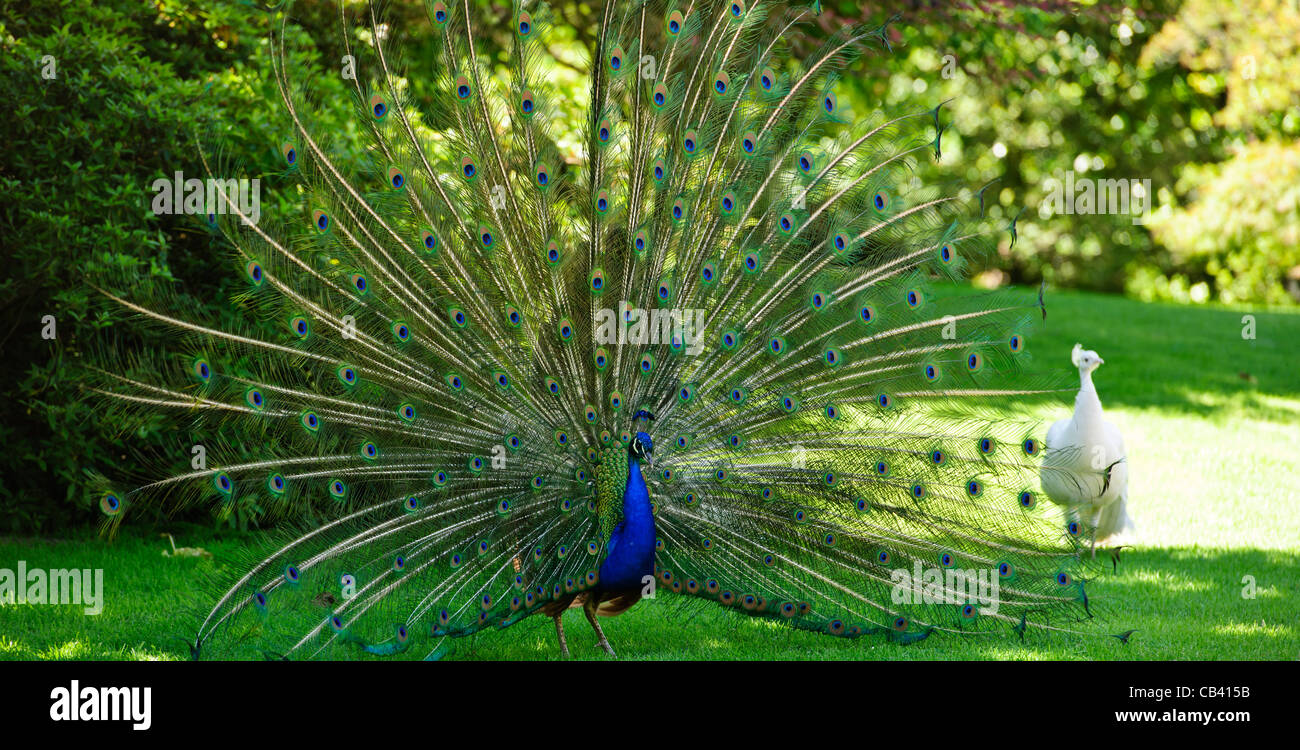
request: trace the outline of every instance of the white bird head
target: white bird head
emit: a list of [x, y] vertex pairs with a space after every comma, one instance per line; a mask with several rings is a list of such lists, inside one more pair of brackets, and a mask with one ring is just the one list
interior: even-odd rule
[[1071, 356], [1072, 362], [1081, 372], [1092, 372], [1105, 361], [1100, 357], [1096, 351], [1083, 349], [1081, 344], [1076, 343], [1073, 348]]

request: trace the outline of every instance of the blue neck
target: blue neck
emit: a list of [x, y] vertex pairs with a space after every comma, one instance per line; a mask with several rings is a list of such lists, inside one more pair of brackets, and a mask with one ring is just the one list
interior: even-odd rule
[[599, 587], [603, 589], [642, 588], [644, 576], [653, 576], [655, 547], [655, 529], [648, 490], [638, 458], [630, 457], [628, 467], [628, 476], [623, 499], [623, 519], [615, 528], [607, 545], [607, 554], [600, 568]]
[[623, 504], [624, 520], [629, 529], [636, 528], [649, 534], [653, 544], [654, 525], [650, 499], [647, 485], [641, 471], [641, 466], [637, 458], [629, 458], [629, 474], [625, 489]]

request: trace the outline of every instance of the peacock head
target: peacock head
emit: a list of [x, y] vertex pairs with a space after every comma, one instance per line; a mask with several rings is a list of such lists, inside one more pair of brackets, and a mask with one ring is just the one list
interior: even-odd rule
[[[644, 462], [649, 466], [653, 466], [653, 441], [645, 431], [638, 429], [635, 433], [628, 447], [630, 457]], [[643, 408], [636, 413], [633, 418], [634, 423], [642, 423], [647, 424], [655, 419], [654, 414]]]
[[1104, 360], [1100, 357], [1096, 351], [1088, 350], [1084, 350], [1080, 344], [1076, 343], [1072, 351], [1072, 363], [1082, 372], [1090, 373], [1103, 363], [1104, 365]]
[[653, 466], [653, 442], [651, 438], [647, 433], [638, 431], [633, 437], [629, 445], [629, 457], [640, 460], [649, 466]]

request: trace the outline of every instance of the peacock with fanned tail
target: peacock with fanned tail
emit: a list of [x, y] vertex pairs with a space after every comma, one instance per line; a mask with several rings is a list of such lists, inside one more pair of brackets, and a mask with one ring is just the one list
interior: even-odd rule
[[611, 2], [599, 14], [582, 132], [561, 132], [547, 36], [558, 31], [544, 3], [515, 4], [507, 77], [492, 77], [470, 3], [435, 1], [428, 10], [439, 48], [438, 101], [415, 105], [372, 8], [363, 13], [367, 44], [344, 39], [363, 74], [352, 80], [359, 118], [374, 140], [364, 179], [347, 178], [286, 67], [283, 38], [272, 39], [284, 111], [283, 176], [304, 200], [301, 224], [272, 232], [247, 221], [223, 192], [223, 211], [208, 217], [242, 277], [245, 322], [217, 325], [178, 312], [179, 302], [103, 290], [145, 324], [176, 331], [176, 350], [104, 361], [98, 390], [136, 418], [188, 411], [205, 440], [208, 466], [121, 490], [121, 478], [100, 488], [109, 525], [150, 496], [234, 508], [251, 501], [284, 522], [277, 537], [206, 603], [193, 654], [290, 658], [441, 654], [447, 639], [510, 626], [538, 613], [553, 619], [562, 652], [568, 654], [561, 614], [580, 606], [606, 652], [614, 653], [598, 621], [652, 597], [706, 604], [838, 637], [877, 635], [906, 644], [936, 634], [1060, 630], [1088, 616], [1075, 531], [1036, 508], [1039, 440], [1002, 407], [1051, 387], [1025, 381], [1026, 331], [1039, 309], [995, 294], [938, 297], [932, 281], [960, 278], [964, 262], [1009, 227], [987, 228], [982, 194], [919, 185], [913, 166], [942, 154], [943, 105], [904, 114], [852, 113], [837, 100], [835, 82], [865, 51], [889, 52], [890, 26], [841, 28], [806, 56], [792, 52], [818, 8], [774, 8], [763, 2]]

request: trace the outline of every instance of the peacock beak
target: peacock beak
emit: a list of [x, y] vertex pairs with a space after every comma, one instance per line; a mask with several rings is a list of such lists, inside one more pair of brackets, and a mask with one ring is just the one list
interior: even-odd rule
[[1098, 365], [1101, 365], [1105, 363], [1104, 359], [1103, 359], [1100, 357], [1098, 357]]

